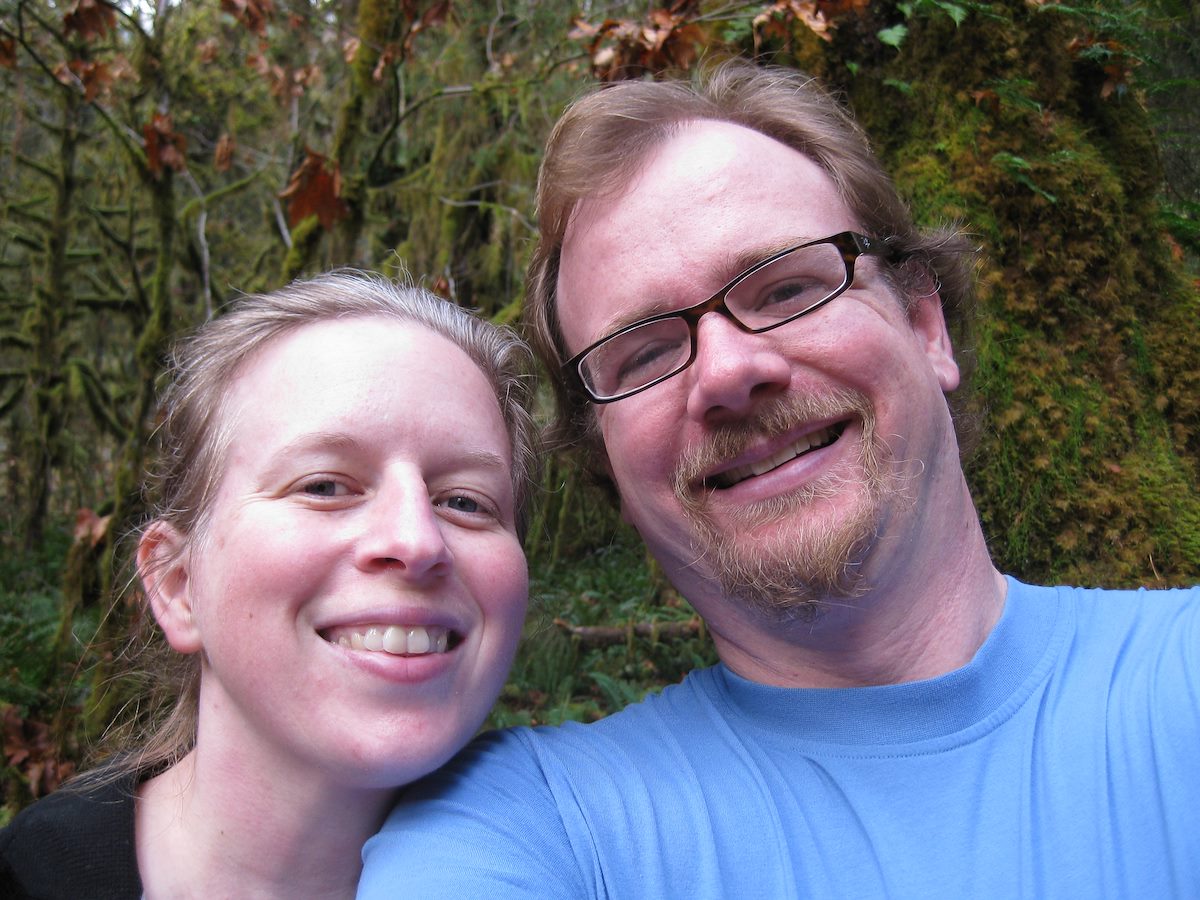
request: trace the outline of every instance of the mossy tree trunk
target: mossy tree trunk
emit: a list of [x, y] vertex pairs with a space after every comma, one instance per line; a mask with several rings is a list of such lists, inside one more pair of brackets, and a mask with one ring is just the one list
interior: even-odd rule
[[[1161, 215], [1162, 175], [1153, 128], [1142, 100], [1124, 79], [1133, 76], [1133, 49], [1102, 30], [1114, 27], [1111, 17], [1014, 0], [965, 5], [959, 23], [932, 3], [905, 19], [899, 5], [879, 4], [875, 26], [907, 25], [902, 43], [864, 57], [861, 42], [833, 43], [827, 70], [842, 86], [922, 220], [964, 220], [984, 250], [975, 366], [986, 426], [969, 471], [994, 555], [1001, 568], [1032, 580], [1131, 585], [1193, 582], [1200, 574], [1200, 347], [1191, 335], [1200, 305]], [[852, 76], [845, 67], [856, 58], [861, 64]]]
[[[107, 527], [87, 540], [75, 540], [67, 560], [63, 580], [63, 605], [57, 639], [59, 657], [66, 657], [76, 615], [80, 610], [99, 603], [107, 605], [92, 643], [97, 652], [83, 719], [83, 737], [94, 740], [106, 727], [131, 688], [112, 676], [121, 667], [116, 649], [127, 639], [132, 619], [144, 612], [130, 597], [137, 596], [136, 582], [117, 582], [123, 573], [120, 541], [144, 515], [140, 488], [158, 380], [175, 327], [173, 295], [180, 262], [177, 248], [180, 226], [176, 206], [176, 166], [153, 161], [148, 145], [130, 139], [120, 123], [106, 116], [108, 127], [119, 135], [118, 145], [143, 202], [131, 205], [131, 215], [146, 215], [147, 220], [130, 238], [127, 255], [130, 301], [123, 305], [133, 342], [132, 377], [126, 389], [128, 400], [122, 421], [126, 424], [111, 470]], [[153, 31], [139, 33], [143, 81], [158, 100], [155, 108], [160, 112], [171, 110], [170, 67], [162, 52], [172, 20], [167, 14], [156, 17]]]
[[29, 347], [27, 395], [31, 428], [25, 439], [26, 469], [28, 476], [25, 483], [25, 544], [27, 551], [41, 545], [53, 485], [63, 463], [63, 429], [66, 419], [66, 365], [71, 346], [67, 331], [74, 314], [73, 281], [69, 275], [68, 250], [75, 228], [76, 153], [81, 140], [80, 117], [83, 100], [70, 88], [57, 91], [61, 116], [54, 130], [57, 134], [57, 152], [54, 166], [37, 165], [32, 159], [26, 163], [48, 181], [53, 197], [48, 220], [41, 229], [42, 242], [40, 272], [32, 291], [32, 303], [25, 315], [23, 328]]

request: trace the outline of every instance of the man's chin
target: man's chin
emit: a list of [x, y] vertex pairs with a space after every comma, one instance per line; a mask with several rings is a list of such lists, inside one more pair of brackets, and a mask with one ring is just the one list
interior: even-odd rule
[[879, 512], [878, 496], [868, 489], [857, 497], [809, 498], [771, 509], [760, 507], [744, 510], [734, 517], [721, 516], [720, 522], [701, 514], [692, 517], [694, 550], [703, 567], [709, 570], [726, 598], [741, 604], [757, 616], [772, 622], [811, 621], [830, 605], [840, 605], [864, 592], [862, 568], [877, 535]]

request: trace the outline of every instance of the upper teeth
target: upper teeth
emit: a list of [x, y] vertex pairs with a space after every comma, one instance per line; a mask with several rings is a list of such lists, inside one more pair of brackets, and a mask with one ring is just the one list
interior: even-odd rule
[[812, 449], [827, 445], [835, 439], [837, 432], [831, 427], [825, 427], [811, 432], [769, 457], [741, 466], [731, 468], [712, 477], [711, 483], [719, 488], [727, 488], [747, 478], [760, 475], [772, 470], [798, 456]]
[[418, 626], [376, 625], [372, 626], [357, 626], [346, 629], [339, 629], [336, 634], [330, 634], [327, 639], [344, 647], [356, 650], [380, 651], [395, 655], [416, 655], [447, 652], [450, 629], [440, 626]]

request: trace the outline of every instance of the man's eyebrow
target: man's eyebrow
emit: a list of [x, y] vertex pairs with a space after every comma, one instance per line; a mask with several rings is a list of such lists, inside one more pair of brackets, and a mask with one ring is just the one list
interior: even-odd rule
[[[725, 273], [722, 288], [747, 270], [766, 259], [779, 253], [818, 239], [808, 238], [796, 238], [750, 248], [726, 255], [724, 261], [718, 265], [718, 271]], [[606, 321], [600, 331], [601, 337], [606, 337], [626, 327], [656, 316], [700, 304], [713, 295], [694, 298], [682, 306], [670, 304], [663, 300], [656, 301], [634, 312], [621, 313]]]
[[812, 238], [799, 238], [786, 240], [741, 251], [730, 256], [725, 271], [729, 273], [723, 284], [727, 284], [750, 268], [767, 259], [785, 251], [790, 250], [811, 242]]

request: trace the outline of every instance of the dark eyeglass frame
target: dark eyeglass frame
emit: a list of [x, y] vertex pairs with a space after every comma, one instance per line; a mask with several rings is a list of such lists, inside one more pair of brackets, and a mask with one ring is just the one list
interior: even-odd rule
[[[739, 274], [709, 298], [693, 306], [651, 316], [628, 325], [601, 338], [572, 357], [561, 366], [572, 390], [583, 395], [592, 403], [605, 404], [636, 395], [678, 374], [694, 363], [698, 350], [698, 325], [703, 316], [711, 312], [719, 312], [746, 334], [759, 334], [772, 330], [818, 310], [850, 288], [854, 280], [854, 265], [859, 256], [872, 255], [894, 262], [899, 254], [884, 239], [874, 238], [855, 232], [845, 231], [828, 237], [791, 246], [767, 257]], [[781, 258], [801, 249], [822, 244], [831, 244], [840, 252], [846, 268], [846, 276], [841, 285], [825, 297], [802, 311], [759, 328], [752, 328], [741, 321], [725, 303], [728, 293], [755, 273]], [[677, 318], [683, 320], [688, 327], [690, 338], [690, 352], [686, 361], [669, 372], [640, 387], [609, 397], [598, 397], [586, 384], [582, 375], [582, 361], [594, 350], [621, 335], [659, 321]]]

